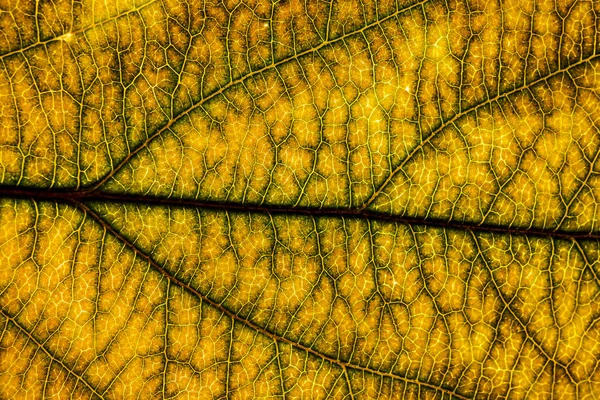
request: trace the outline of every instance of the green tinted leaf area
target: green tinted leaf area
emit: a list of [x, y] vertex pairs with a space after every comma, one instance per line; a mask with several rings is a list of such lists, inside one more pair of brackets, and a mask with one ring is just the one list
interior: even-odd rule
[[241, 399], [259, 398], [344, 399], [597, 398], [600, 388], [600, 2], [579, 0], [439, 0], [405, 1], [316, 0], [244, 1], [127, 0], [118, 2], [5, 0], [0, 7], [0, 399], [82, 398]]

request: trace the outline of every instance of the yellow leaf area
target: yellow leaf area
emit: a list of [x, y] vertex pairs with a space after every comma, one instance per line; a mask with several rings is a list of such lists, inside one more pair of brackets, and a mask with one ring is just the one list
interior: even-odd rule
[[0, 399], [90, 398], [113, 399], [344, 399], [599, 398], [600, 385], [600, 2], [579, 0], [308, 0], [188, 1], [182, 0], [68, 1], [0, 0]]

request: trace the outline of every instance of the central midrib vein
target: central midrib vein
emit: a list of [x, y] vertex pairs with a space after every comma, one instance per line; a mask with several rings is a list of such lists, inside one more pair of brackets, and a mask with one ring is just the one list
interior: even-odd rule
[[557, 228], [510, 226], [497, 225], [484, 222], [462, 221], [390, 214], [359, 208], [333, 208], [269, 205], [223, 201], [168, 198], [145, 195], [133, 195], [82, 190], [47, 190], [31, 188], [0, 186], [0, 197], [18, 199], [30, 199], [38, 201], [46, 201], [66, 203], [78, 202], [83, 203], [101, 202], [122, 203], [155, 206], [180, 207], [186, 207], [228, 212], [267, 214], [272, 215], [280, 215], [303, 216], [317, 218], [337, 218], [362, 219], [420, 226], [427, 226], [435, 228], [497, 234], [548, 237], [567, 240], [580, 239], [600, 240], [600, 232], [593, 231], [589, 232], [573, 231]]

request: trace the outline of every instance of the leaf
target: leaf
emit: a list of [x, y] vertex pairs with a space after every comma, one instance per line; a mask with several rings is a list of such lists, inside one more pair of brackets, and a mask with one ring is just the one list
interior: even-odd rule
[[600, 190], [600, 3], [593, 1], [400, 1], [308, 0], [185, 3], [177, 0], [108, 2], [41, 2], [10, 0], [0, 5], [0, 311], [0, 398], [384, 398], [588, 398], [600, 390], [599, 222]]

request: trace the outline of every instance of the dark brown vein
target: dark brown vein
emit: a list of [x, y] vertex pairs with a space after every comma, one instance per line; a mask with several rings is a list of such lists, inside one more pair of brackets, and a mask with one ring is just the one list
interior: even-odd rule
[[531, 88], [556, 76], [566, 72], [571, 69], [600, 57], [595, 52], [589, 56], [581, 59], [577, 62], [558, 69], [546, 75], [526, 83], [522, 86], [517, 87], [509, 91], [501, 93], [481, 103], [478, 103], [461, 111], [448, 120], [442, 123], [435, 129], [422, 141], [416, 146], [410, 152], [397, 167], [393, 169], [386, 179], [374, 192], [360, 209], [367, 209], [379, 195], [391, 182], [393, 179], [418, 152], [435, 137], [446, 128], [456, 123], [461, 118], [467, 115], [491, 104], [499, 100], [510, 96], [526, 89]]
[[0, 186], [0, 198], [25, 199], [30, 199], [38, 201], [51, 201], [64, 203], [81, 202], [105, 202], [176, 207], [188, 207], [219, 211], [267, 214], [272, 215], [290, 215], [305, 216], [317, 218], [343, 218], [360, 219], [389, 222], [408, 225], [427, 226], [443, 229], [468, 231], [473, 232], [545, 237], [568, 240], [580, 240], [585, 239], [600, 240], [600, 232], [592, 231], [586, 232], [572, 231], [556, 228], [543, 228], [496, 225], [484, 222], [461, 221], [416, 217], [408, 217], [359, 208], [326, 208], [270, 205], [246, 204], [227, 201], [216, 201], [168, 198], [143, 195], [132, 195], [83, 190], [75, 191], [46, 190], [27, 188]]
[[223, 93], [230, 88], [242, 83], [248, 79], [289, 62], [318, 51], [323, 48], [337, 42], [342, 41], [371, 28], [380, 25], [386, 21], [392, 19], [405, 12], [421, 6], [431, 0], [422, 0], [407, 7], [398, 10], [385, 17], [364, 26], [357, 30], [351, 31], [331, 40], [325, 40], [318, 45], [307, 49], [258, 69], [250, 72], [222, 86], [218, 89], [208, 94], [196, 103], [185, 109], [171, 119], [150, 136], [142, 143], [132, 150], [106, 175], [87, 190], [91, 191], [96, 190], [109, 180], [133, 158], [138, 153], [145, 148], [155, 139], [171, 128], [177, 122], [212, 99]]
[[385, 372], [339, 360], [306, 346], [279, 335], [244, 318], [201, 293], [188, 284], [180, 280], [167, 271], [151, 257], [143, 252], [129, 240], [118, 232], [115, 228], [92, 210], [86, 205], [78, 201], [70, 202], [88, 215], [107, 231], [116, 237], [121, 242], [139, 257], [147, 262], [165, 277], [170, 282], [177, 285], [197, 297], [233, 320], [270, 338], [275, 341], [288, 344], [295, 348], [318, 357], [344, 369], [348, 368], [354, 370], [361, 371], [380, 376], [403, 380], [405, 382], [428, 388], [460, 399], [467, 399], [467, 397], [460, 395], [449, 389], [426, 382], [406, 377], [389, 372]]

